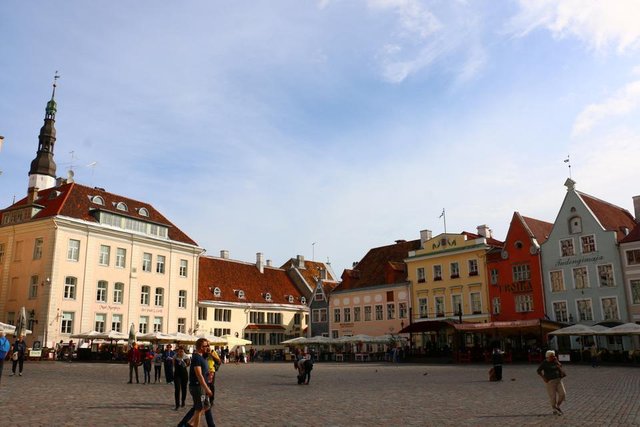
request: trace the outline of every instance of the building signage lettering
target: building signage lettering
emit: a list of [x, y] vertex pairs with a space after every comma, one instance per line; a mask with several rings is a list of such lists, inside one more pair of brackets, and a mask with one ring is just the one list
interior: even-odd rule
[[562, 260], [558, 260], [555, 265], [555, 267], [568, 266], [579, 266], [585, 263], [593, 263], [601, 261], [604, 259], [604, 256], [601, 255], [597, 256], [585, 257], [574, 259]]
[[163, 312], [162, 311], [162, 309], [160, 308], [155, 309], [151, 308], [142, 308], [142, 312], [159, 313]]
[[434, 249], [434, 250], [439, 248], [442, 246], [457, 246], [457, 242], [454, 240], [448, 240], [444, 238], [437, 243], [433, 243], [432, 245], [432, 249]]
[[104, 305], [99, 305], [99, 309], [105, 311], [103, 310], [112, 311], [120, 311], [122, 308], [122, 306]]
[[505, 285], [501, 285], [501, 290], [504, 292], [509, 292], [513, 293], [518, 292], [529, 292], [533, 290], [531, 281], [520, 281], [522, 282], [517, 282]]

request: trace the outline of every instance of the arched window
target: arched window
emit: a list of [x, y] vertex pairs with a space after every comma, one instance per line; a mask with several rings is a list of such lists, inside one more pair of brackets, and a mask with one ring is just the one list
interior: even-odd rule
[[293, 295], [289, 295], [288, 297], [288, 301], [289, 303], [293, 303], [294, 302], [294, 298]]
[[271, 301], [272, 299], [271, 295], [270, 293], [266, 293], [265, 296], [265, 300], [267, 301]]
[[306, 304], [306, 297], [302, 296], [301, 298], [301, 302], [302, 304]]
[[238, 293], [238, 298], [244, 299], [245, 298], [245, 294], [243, 290], [239, 290]]
[[122, 211], [128, 211], [128, 209], [127, 205], [123, 202], [118, 202], [116, 206], [116, 209]]
[[145, 208], [143, 207], [138, 210], [139, 215], [145, 217], [149, 217], [149, 211]]
[[94, 196], [92, 199], [92, 203], [99, 205], [105, 206], [104, 205], [105, 203], [103, 198], [100, 196]]
[[220, 297], [221, 295], [221, 291], [219, 287], [215, 287], [213, 291], [214, 297]]

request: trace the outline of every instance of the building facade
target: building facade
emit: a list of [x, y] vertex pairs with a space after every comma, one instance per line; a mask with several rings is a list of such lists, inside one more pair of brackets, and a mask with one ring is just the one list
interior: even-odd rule
[[[624, 278], [624, 285], [627, 297], [627, 304], [630, 322], [640, 323], [640, 225], [636, 225], [634, 229], [620, 242], [620, 253]], [[634, 211], [636, 218], [640, 218], [640, 195], [633, 198], [634, 204]]]

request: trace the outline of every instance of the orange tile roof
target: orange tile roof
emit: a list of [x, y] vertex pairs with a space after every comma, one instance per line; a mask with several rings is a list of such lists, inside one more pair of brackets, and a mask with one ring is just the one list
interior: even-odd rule
[[[198, 295], [198, 301], [217, 301], [247, 303], [280, 304], [290, 304], [287, 296], [292, 295], [294, 299], [293, 304], [301, 304], [302, 295], [284, 269], [265, 266], [262, 274], [255, 264], [246, 262], [207, 256], [201, 256], [199, 260]], [[213, 291], [217, 286], [221, 291], [221, 296], [216, 298]], [[238, 298], [238, 290], [244, 291], [245, 298]], [[271, 302], [264, 299], [267, 293], [271, 294]]]
[[[91, 222], [98, 223], [97, 218], [91, 213], [96, 210], [108, 211], [116, 214], [162, 225], [168, 227], [168, 236], [171, 240], [194, 245], [198, 244], [179, 229], [151, 205], [137, 200], [107, 192], [103, 189], [89, 187], [76, 183], [67, 183], [59, 186], [39, 191], [37, 198], [34, 203], [43, 207], [31, 220], [35, 220], [58, 216], [64, 216]], [[26, 197], [4, 209], [0, 214], [6, 211], [28, 206], [28, 199]], [[93, 196], [101, 196], [106, 203], [102, 206], [91, 202]], [[129, 212], [117, 210], [114, 206], [120, 202], [126, 203]], [[149, 214], [148, 218], [137, 214], [141, 208], [145, 208]]]
[[630, 233], [621, 240], [620, 243], [627, 243], [631, 242], [640, 241], [640, 224], [638, 224], [632, 229]]
[[487, 245], [494, 247], [500, 246], [500, 247], [505, 243], [492, 237], [487, 238], [481, 235], [474, 233], [464, 231], [460, 234], [466, 235], [468, 239], [472, 239], [485, 238], [486, 240]]
[[297, 260], [295, 258], [291, 258], [281, 266], [282, 269], [287, 270], [291, 268], [296, 268], [300, 273], [303, 277], [306, 282], [313, 288], [315, 287], [316, 278], [320, 277], [320, 270], [322, 269], [327, 272], [327, 278], [323, 281], [330, 282], [337, 282], [335, 278], [332, 275], [331, 269], [326, 266], [325, 263], [313, 261], [305, 260], [303, 269], [296, 267]]
[[554, 224], [547, 222], [528, 217], [521, 216], [525, 224], [529, 229], [539, 244], [544, 243], [548, 238], [550, 234]]
[[618, 242], [625, 238], [625, 229], [632, 230], [636, 225], [634, 218], [626, 209], [617, 206], [584, 193], [577, 191], [576, 192], [582, 199], [603, 226], [605, 230], [617, 232]]

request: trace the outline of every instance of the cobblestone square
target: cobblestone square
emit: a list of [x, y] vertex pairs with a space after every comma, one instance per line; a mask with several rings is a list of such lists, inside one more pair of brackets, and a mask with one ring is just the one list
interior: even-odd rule
[[[224, 364], [217, 379], [215, 418], [218, 426], [379, 426], [399, 425], [420, 426], [518, 426], [532, 425], [603, 426], [625, 426], [640, 425], [640, 367], [613, 367], [567, 366], [568, 376], [565, 380], [568, 398], [562, 417], [552, 415], [543, 384], [535, 372], [536, 365], [505, 365], [503, 383], [488, 382], [488, 365], [447, 365], [364, 363], [357, 364], [316, 363], [310, 385], [296, 385], [294, 366], [290, 363]], [[186, 410], [174, 411], [173, 386], [165, 384], [128, 384], [128, 367], [123, 364], [44, 362], [25, 362], [24, 376], [10, 377], [10, 362], [5, 362], [0, 392], [1, 426], [175, 426]]]

